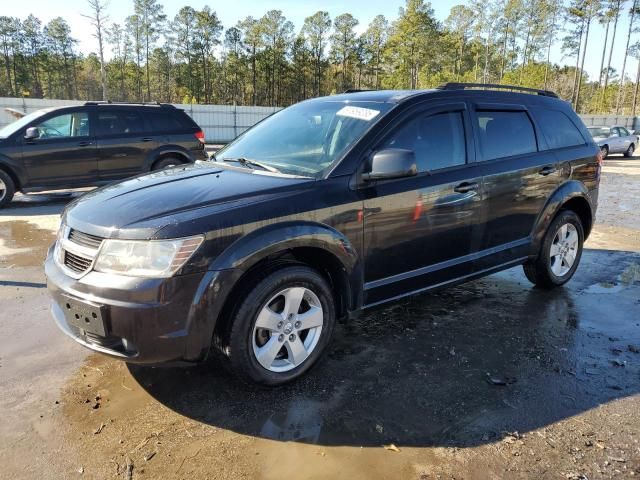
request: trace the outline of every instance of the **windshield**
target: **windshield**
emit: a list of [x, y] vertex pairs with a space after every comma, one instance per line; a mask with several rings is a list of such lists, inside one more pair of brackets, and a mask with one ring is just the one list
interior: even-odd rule
[[591, 133], [592, 137], [608, 137], [610, 132], [610, 128], [600, 127], [588, 127], [589, 132]]
[[272, 167], [283, 173], [305, 176], [317, 177], [337, 160], [385, 113], [394, 105], [385, 103], [333, 101], [329, 99], [318, 99], [300, 103], [279, 111], [258, 124], [215, 154], [218, 162], [241, 159], [246, 166], [256, 161], [267, 167]]
[[46, 109], [42, 109], [31, 113], [7, 125], [0, 130], [0, 138], [5, 138], [11, 135], [18, 130], [28, 125], [36, 119], [49, 112], [50, 111]]

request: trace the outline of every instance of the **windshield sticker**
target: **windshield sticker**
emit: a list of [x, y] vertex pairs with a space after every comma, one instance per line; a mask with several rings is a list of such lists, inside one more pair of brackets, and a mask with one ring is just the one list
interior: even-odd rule
[[366, 121], [370, 121], [378, 115], [381, 111], [361, 107], [349, 106], [345, 106], [336, 113], [336, 115], [341, 116], [353, 118]]

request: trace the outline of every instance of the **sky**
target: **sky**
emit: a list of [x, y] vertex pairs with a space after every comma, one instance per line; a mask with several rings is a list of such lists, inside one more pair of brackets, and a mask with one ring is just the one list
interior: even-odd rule
[[[399, 7], [405, 4], [404, 0], [259, 0], [235, 0], [224, 2], [197, 0], [160, 0], [166, 14], [171, 19], [183, 5], [189, 5], [198, 10], [206, 4], [216, 11], [225, 28], [233, 26], [240, 20], [250, 15], [257, 18], [272, 9], [282, 10], [284, 15], [294, 23], [296, 31], [300, 29], [306, 17], [320, 10], [327, 10], [333, 18], [340, 14], [350, 12], [361, 22], [357, 29], [361, 33], [376, 15], [383, 14], [391, 21], [397, 17]], [[5, 0], [0, 8], [0, 15], [14, 16], [24, 19], [29, 13], [33, 13], [45, 23], [57, 16], [62, 16], [70, 24], [74, 38], [79, 39], [79, 49], [85, 53], [97, 51], [96, 41], [92, 36], [92, 28], [82, 14], [90, 11], [84, 0], [32, 0], [25, 5], [20, 2]], [[585, 64], [585, 69], [591, 78], [597, 78], [600, 65], [601, 53], [604, 40], [604, 27], [594, 21], [591, 28]], [[612, 66], [620, 73], [629, 21], [626, 5], [625, 13], [620, 18], [612, 62]], [[111, 21], [123, 23], [125, 17], [133, 13], [133, 0], [108, 0], [108, 14]], [[453, 5], [469, 3], [462, 0], [435, 0], [431, 2], [438, 20], [444, 21]], [[561, 64], [575, 64], [575, 58], [564, 58], [558, 41], [552, 50], [551, 61]], [[631, 56], [627, 62], [626, 75], [635, 79], [637, 63]]]

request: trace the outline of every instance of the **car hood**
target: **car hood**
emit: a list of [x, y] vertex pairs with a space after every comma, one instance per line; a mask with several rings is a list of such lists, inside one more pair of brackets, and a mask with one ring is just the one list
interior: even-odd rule
[[219, 166], [212, 162], [203, 162], [187, 166], [172, 168], [139, 176], [95, 190], [77, 199], [66, 208], [62, 222], [83, 232], [107, 238], [145, 239], [165, 237], [158, 233], [169, 225], [185, 222], [214, 214], [218, 212], [293, 194], [300, 189], [300, 185], [311, 183], [313, 179], [273, 174], [261, 171]]

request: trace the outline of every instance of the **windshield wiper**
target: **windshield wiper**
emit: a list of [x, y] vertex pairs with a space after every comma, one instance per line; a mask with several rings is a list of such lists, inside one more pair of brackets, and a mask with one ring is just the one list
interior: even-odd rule
[[248, 159], [244, 157], [239, 157], [237, 158], [223, 158], [222, 161], [227, 162], [233, 162], [238, 163], [243, 166], [249, 168], [255, 169], [256, 167], [263, 170], [275, 173], [282, 173], [274, 167], [265, 164], [254, 160]]

